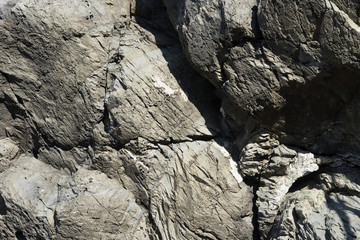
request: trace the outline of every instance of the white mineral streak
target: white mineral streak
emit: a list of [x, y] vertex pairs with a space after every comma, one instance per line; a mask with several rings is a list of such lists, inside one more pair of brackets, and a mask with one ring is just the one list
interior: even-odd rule
[[330, 10], [331, 10], [340, 14], [341, 16], [345, 18], [346, 22], [348, 23], [351, 28], [360, 33], [360, 26], [355, 23], [349, 16], [349, 15], [345, 13], [345, 12], [341, 10], [332, 2], [328, 0], [325, 0], [326, 7]]
[[189, 101], [187, 94], [187, 93], [182, 90], [180, 90], [180, 94], [184, 101], [187, 102]]
[[129, 150], [125, 149], [126, 153], [134, 160], [136, 166], [140, 168], [142, 168], [148, 170], [150, 169], [141, 161], [131, 152]]
[[224, 157], [228, 159], [230, 164], [230, 172], [239, 184], [240, 183], [244, 180], [243, 179], [242, 176], [239, 174], [238, 169], [238, 165], [233, 159], [229, 153], [224, 147], [220, 146], [219, 145], [219, 149], [221, 153], [222, 153]]
[[230, 171], [234, 177], [237, 181], [239, 183], [241, 183], [243, 180], [242, 176], [239, 174], [238, 169], [238, 164], [231, 158], [229, 158], [231, 169]]
[[277, 179], [274, 186], [270, 186], [274, 190], [273, 194], [273, 198], [268, 200], [273, 202], [277, 209], [280, 205], [290, 188], [296, 180], [312, 172], [318, 171], [319, 167], [317, 164], [317, 160], [312, 153], [298, 153], [298, 155], [294, 158], [292, 163], [288, 166], [287, 170], [287, 174]]
[[168, 96], [170, 96], [174, 94], [175, 92], [175, 90], [174, 90], [167, 85], [163, 82], [162, 82], [160, 77], [156, 75], [155, 77], [154, 75], [154, 82], [155, 80], [154, 84], [155, 88], [160, 89]]

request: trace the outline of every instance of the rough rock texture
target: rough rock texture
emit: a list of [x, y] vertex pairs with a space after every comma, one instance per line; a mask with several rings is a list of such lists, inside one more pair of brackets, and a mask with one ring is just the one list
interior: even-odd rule
[[359, 90], [360, 86], [360, 3], [355, 0], [306, 0], [302, 1], [280, 0], [216, 0], [210, 1], [162, 0], [2, 0], [0, 7], [0, 239], [7, 239], [244, 239], [354, 239], [360, 237], [359, 199], [360, 183], [358, 177], [360, 162]]
[[[185, 0], [179, 1], [165, 0], [172, 21], [179, 34], [184, 50], [193, 66], [218, 87], [223, 99], [223, 108], [233, 126], [243, 135], [250, 129], [247, 122], [254, 118], [261, 126], [278, 134], [284, 143], [308, 148], [316, 152], [330, 153], [335, 148], [340, 152], [358, 151], [358, 125], [350, 123], [358, 117], [352, 108], [358, 103], [359, 75], [359, 49], [360, 40], [359, 13], [354, 14], [354, 10], [359, 8], [359, 3], [350, 0], [333, 2], [329, 1], [259, 1], [235, 1], [219, 0], [210, 2]], [[237, 30], [245, 34], [238, 33], [236, 41], [228, 34]], [[231, 15], [228, 5], [242, 9]], [[198, 54], [207, 60], [198, 59]], [[204, 42], [205, 51], [200, 48]], [[216, 81], [211, 75], [217, 75]], [[200, 42], [197, 38], [204, 38]]]
[[254, 15], [257, 3], [256, 0], [247, 0], [243, 1], [237, 0], [196, 1], [189, 1], [183, 0], [181, 1], [164, 1], [168, 9], [169, 15], [174, 25], [178, 32], [185, 51], [190, 61], [199, 72], [217, 85], [222, 83], [222, 65], [228, 48], [244, 39], [255, 38], [256, 29], [256, 19]]
[[[308, 220], [309, 215], [304, 215], [301, 222], [293, 219], [297, 227], [285, 227], [291, 216], [284, 214], [285, 211], [290, 214], [293, 202], [301, 201], [308, 192], [300, 190], [292, 194], [286, 193], [297, 185], [296, 180], [312, 172], [319, 171], [319, 166], [335, 162], [340, 166], [349, 166], [347, 157], [358, 158], [359, 150], [359, 127], [358, 120], [360, 67], [359, 62], [360, 37], [359, 14], [359, 2], [350, 0], [340, 1], [289, 1], [285, 0], [275, 1], [234, 1], [220, 0], [214, 1], [164, 0], [171, 20], [178, 33], [185, 53], [194, 68], [216, 87], [222, 100], [222, 112], [237, 136], [236, 144], [242, 153], [240, 159], [240, 168], [243, 175], [255, 187], [259, 238], [264, 239], [269, 237], [274, 238], [281, 235], [285, 239], [349, 239], [356, 235], [356, 229], [346, 225], [351, 225], [350, 221], [345, 221], [343, 230], [320, 235], [312, 235], [312, 229], [318, 222]], [[340, 213], [328, 214], [320, 210], [320, 215], [325, 216], [335, 223], [341, 218]], [[323, 199], [317, 204], [331, 205], [335, 208], [343, 208], [347, 203], [333, 204]], [[339, 187], [335, 187], [340, 198], [346, 198]], [[358, 165], [357, 160], [351, 160], [355, 172]], [[277, 218], [277, 225], [272, 224], [279, 213], [283, 218]], [[267, 131], [271, 134], [260, 134]]]
[[1, 5], [1, 112], [1, 137], [0, 211], [1, 239], [250, 239], [253, 234], [252, 190], [244, 183], [230, 154], [233, 144], [219, 110], [220, 104], [213, 93], [213, 88], [190, 67], [168, 20], [165, 9], [159, 1], [157, 12], [164, 18], [153, 22], [148, 12], [152, 10], [147, 3], [124, 1], [53, 1], [7, 1]]
[[247, 144], [244, 148], [240, 157], [240, 166], [242, 174], [248, 178], [259, 179], [259, 186], [256, 195], [257, 195], [256, 204], [258, 208], [258, 220], [260, 236], [265, 239], [271, 229], [272, 225], [281, 205], [286, 198], [286, 194], [298, 179], [318, 170], [320, 164], [328, 163], [327, 159], [316, 158], [313, 154], [295, 150], [279, 144], [277, 140], [271, 138], [271, 135], [263, 133], [255, 137], [252, 143]]
[[20, 152], [19, 148], [16, 143], [14, 143], [11, 139], [7, 138], [5, 138], [0, 140], [0, 173], [7, 169], [11, 163], [11, 161], [15, 159], [19, 156]]
[[351, 167], [343, 167], [339, 168], [331, 168], [312, 179], [310, 185], [290, 193], [286, 201], [281, 207], [282, 213], [277, 216], [273, 229], [275, 230], [270, 235], [269, 239], [291, 239], [295, 238], [300, 239], [354, 239], [359, 238], [359, 197], [359, 178], [358, 170]]
[[131, 192], [123, 188], [119, 182], [114, 179], [110, 179], [103, 173], [81, 169], [71, 176], [60, 170], [56, 169], [33, 158], [23, 156], [14, 162], [12, 167], [1, 175], [1, 191], [3, 211], [1, 218], [2, 231], [1, 235], [2, 239], [43, 239], [121, 239], [131, 236], [137, 239], [150, 239], [146, 228], [147, 214], [145, 210], [135, 202], [135, 198]]

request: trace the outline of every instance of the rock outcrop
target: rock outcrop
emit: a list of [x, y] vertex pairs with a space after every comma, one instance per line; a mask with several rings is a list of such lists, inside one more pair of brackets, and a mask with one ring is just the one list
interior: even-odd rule
[[353, 0], [307, 0], [303, 1], [233, 0], [196, 1], [186, 0], [62, 0], [3, 0], [0, 6], [0, 239], [7, 239], [240, 239], [354, 239], [360, 236], [359, 199], [360, 135], [359, 116], [360, 62], [360, 2]]
[[[77, 3], [60, 1], [19, 1], [15, 3], [10, 1], [2, 7], [1, 33], [1, 101], [2, 123], [0, 192], [1, 200], [1, 239], [220, 239], [251, 238], [253, 233], [252, 218], [252, 191], [243, 181], [230, 154], [232, 142], [219, 111], [220, 105], [214, 94], [214, 89], [189, 66], [174, 31], [165, 32], [145, 14], [151, 8], [144, 3], [137, 6], [129, 1], [81, 1]], [[164, 29], [172, 29], [162, 8], [165, 21]]]
[[258, 220], [260, 236], [264, 238], [268, 235], [281, 204], [284, 200], [286, 195], [297, 179], [307, 175], [318, 170], [321, 163], [321, 159], [315, 158], [312, 153], [308, 153], [298, 152], [283, 145], [279, 145], [279, 142], [271, 138], [269, 134], [261, 134], [254, 139], [255, 143], [250, 143], [244, 148], [240, 158], [240, 167], [244, 176], [251, 178], [259, 178], [259, 186], [256, 193], [257, 197], [256, 204], [258, 208]]
[[316, 175], [308, 186], [304, 186], [289, 193], [287, 198], [281, 207], [281, 213], [277, 216], [272, 232], [269, 236], [269, 239], [287, 239], [291, 238], [308, 239], [355, 239], [359, 237], [359, 208], [358, 204], [359, 198], [359, 192], [358, 169], [346, 166], [344, 167], [331, 167], [326, 169], [326, 171]]
[[[222, 100], [222, 107], [225, 117], [237, 136], [237, 146], [242, 153], [240, 159], [240, 168], [243, 176], [255, 185], [258, 227], [260, 239], [271, 238], [281, 236], [285, 238], [316, 239], [346, 239], [356, 236], [356, 229], [352, 228], [349, 221], [343, 224], [349, 226], [340, 231], [311, 234], [316, 222], [308, 222], [311, 215], [304, 215], [301, 221], [289, 219], [293, 202], [303, 199], [301, 189], [295, 193], [287, 194], [297, 183], [297, 179], [306, 179], [306, 175], [315, 172], [313, 176], [318, 176], [317, 172], [332, 161], [341, 166], [349, 166], [345, 156], [354, 156], [354, 160], [359, 153], [357, 113], [359, 84], [359, 51], [360, 35], [358, 3], [353, 1], [259, 1], [180, 1], [164, 0], [171, 20], [178, 33], [185, 53], [193, 67], [216, 87]], [[318, 204], [329, 205], [324, 196]], [[335, 187], [341, 196], [345, 198], [343, 191]], [[335, 207], [341, 208], [348, 204], [344, 202]], [[332, 216], [335, 223], [342, 217]], [[325, 210], [319, 215], [329, 217]], [[271, 134], [258, 134], [267, 131]], [[350, 167], [358, 168], [356, 163]], [[274, 225], [275, 217], [278, 224]], [[288, 221], [293, 223], [290, 228]]]
[[[292, 1], [233, 1], [221, 0], [209, 2], [184, 0], [180, 1], [165, 0], [170, 17], [179, 34], [185, 52], [193, 66], [218, 88], [223, 100], [223, 108], [234, 128], [243, 135], [250, 130], [248, 122], [252, 118], [262, 127], [277, 134], [282, 142], [303, 147], [319, 153], [358, 152], [358, 125], [350, 123], [358, 117], [352, 107], [357, 104], [359, 69], [358, 61], [360, 38], [359, 15], [352, 8], [359, 9], [359, 4], [352, 1], [303, 1], [299, 3]], [[241, 9], [231, 13], [237, 6]], [[207, 60], [202, 60], [199, 55]]]

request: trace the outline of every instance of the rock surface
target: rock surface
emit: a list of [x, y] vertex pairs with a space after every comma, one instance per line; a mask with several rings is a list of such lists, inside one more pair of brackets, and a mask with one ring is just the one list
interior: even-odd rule
[[[342, 1], [304, 1], [300, 3], [292, 1], [254, 1], [234, 1], [220, 0], [208, 2], [184, 0], [180, 1], [164, 0], [167, 5], [170, 18], [178, 32], [185, 52], [193, 66], [218, 88], [223, 100], [223, 108], [234, 128], [243, 135], [250, 129], [247, 122], [253, 120], [262, 127], [277, 134], [282, 142], [307, 148], [316, 153], [358, 152], [358, 125], [352, 123], [353, 119], [357, 119], [356, 111], [352, 110], [357, 103], [359, 85], [359, 49], [360, 40], [359, 13], [354, 14], [353, 8], [359, 9], [359, 3], [350, 0]], [[228, 14], [229, 8], [227, 4], [231, 6], [239, 6], [240, 10], [233, 14]], [[236, 33], [236, 41], [230, 36], [234, 30], [245, 34]], [[198, 54], [207, 60], [199, 59]], [[238, 24], [232, 24], [235, 19]]]
[[287, 239], [291, 238], [306, 239], [355, 239], [359, 237], [359, 207], [358, 203], [359, 199], [359, 183], [358, 170], [351, 167], [346, 166], [339, 168], [331, 168], [312, 179], [312, 183], [305, 187], [290, 193], [281, 208], [281, 214], [277, 216], [272, 232], [269, 239]]
[[[195, 69], [212, 83], [219, 91], [224, 115], [238, 137], [236, 142], [241, 153], [240, 168], [244, 177], [254, 184], [256, 191], [257, 218], [260, 238], [265, 239], [272, 228], [272, 238], [276, 238], [280, 228], [288, 221], [288, 215], [277, 222], [279, 228], [273, 228], [274, 220], [278, 214], [288, 210], [289, 204], [282, 208], [284, 202], [302, 200], [302, 192], [293, 195], [292, 201], [286, 193], [296, 185], [296, 180], [312, 172], [320, 171], [319, 166], [335, 161], [340, 166], [347, 165], [346, 156], [355, 156], [359, 155], [358, 112], [354, 109], [358, 106], [359, 76], [359, 45], [360, 41], [359, 10], [359, 3], [354, 1], [276, 1], [233, 1], [221, 0], [208, 2], [184, 0], [180, 1], [164, 0], [171, 20], [179, 35], [185, 54]], [[349, 231], [337, 231], [336, 235], [306, 235], [314, 222], [308, 226], [305, 216], [304, 221], [299, 223], [298, 230], [285, 229], [281, 234], [286, 239], [324, 239], [333, 238], [347, 239], [356, 236], [356, 229]], [[236, 6], [240, 8], [234, 15], [230, 13]], [[357, 160], [353, 160], [353, 168], [357, 168]], [[335, 223], [340, 219], [330, 215]], [[339, 156], [332, 160], [327, 156]], [[237, 39], [233, 37], [232, 32], [236, 32]], [[259, 134], [259, 132], [270, 132], [270, 134]]]
[[[190, 67], [173, 32], [161, 32], [155, 22], [147, 20], [146, 9], [152, 9], [145, 4], [122, 1], [81, 1], [77, 3], [58, 1], [19, 1], [13, 6], [11, 2], [2, 6], [1, 77], [2, 81], [1, 96], [2, 121], [0, 193], [1, 199], [1, 239], [220, 239], [249, 238], [253, 235], [252, 216], [252, 191], [243, 181], [229, 152], [232, 144], [219, 111], [220, 105], [213, 93], [213, 88]], [[136, 18], [131, 16], [131, 12], [139, 14]]]
[[7, 239], [240, 239], [354, 239], [360, 236], [359, 199], [360, 135], [359, 116], [360, 40], [360, 3], [354, 0], [307, 0], [303, 1], [233, 0], [196, 1], [186, 0], [64, 0], [2, 0], [0, 7], [0, 239]]

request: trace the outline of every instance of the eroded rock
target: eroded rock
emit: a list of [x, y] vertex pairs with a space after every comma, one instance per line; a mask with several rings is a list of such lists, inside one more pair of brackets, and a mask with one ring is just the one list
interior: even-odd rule
[[[277, 134], [284, 143], [304, 147], [318, 153], [331, 152], [335, 147], [340, 152], [358, 152], [356, 140], [358, 125], [345, 123], [351, 119], [358, 118], [353, 110], [345, 110], [357, 104], [359, 69], [357, 58], [359, 54], [359, 36], [358, 15], [351, 7], [359, 8], [358, 4], [351, 1], [303, 1], [298, 3], [291, 1], [268, 1], [231, 3], [244, 10], [238, 12], [242, 17], [227, 18], [229, 9], [228, 1], [214, 1], [210, 3], [166, 0], [170, 17], [182, 40], [183, 48], [193, 66], [220, 90], [223, 101], [222, 105], [229, 122], [242, 137], [249, 129], [248, 121], [254, 121], [264, 128]], [[243, 36], [239, 33], [235, 34], [241, 39], [233, 42], [231, 37], [226, 35], [232, 29], [240, 29], [234, 26], [241, 26], [255, 34]], [[248, 21], [253, 17], [251, 25]], [[335, 139], [345, 139], [340, 142]]]
[[56, 169], [33, 158], [22, 156], [8, 169], [0, 175], [1, 187], [2, 211], [0, 223], [2, 227], [1, 237], [5, 240], [21, 236], [26, 239], [85, 239], [94, 238], [119, 239], [132, 236], [138, 239], [150, 239], [151, 230], [147, 226], [147, 212], [137, 204], [132, 193], [122, 187], [117, 180], [109, 179], [104, 173], [82, 169], [72, 176], [63, 171]]
[[321, 159], [316, 157], [311, 153], [307, 153], [292, 149], [281, 144], [268, 134], [264, 133], [254, 137], [254, 141], [246, 146], [243, 150], [240, 157], [240, 169], [244, 176], [258, 182], [257, 198], [256, 203], [258, 210], [258, 221], [260, 238], [265, 240], [270, 231], [281, 205], [286, 199], [286, 195], [297, 179], [301, 178], [309, 174], [318, 170], [321, 163]]
[[289, 194], [281, 208], [283, 212], [277, 217], [271, 233], [269, 239], [284, 239], [295, 238], [304, 239], [308, 238], [327, 239], [342, 239], [357, 238], [359, 235], [358, 223], [360, 220], [358, 216], [359, 210], [358, 201], [359, 196], [358, 175], [358, 169], [343, 167], [342, 168], [330, 169], [325, 173], [321, 173], [314, 177], [308, 186], [297, 190]]
[[160, 22], [152, 21], [148, 3], [139, 1], [81, 1], [77, 2], [41, 1], [37, 3], [30, 1], [19, 1], [7, 11], [0, 23], [4, 33], [1, 44], [1, 90], [2, 136], [12, 137], [20, 150], [6, 158], [17, 158], [20, 152], [27, 153], [16, 160], [9, 160], [0, 175], [1, 193], [1, 214], [2, 238], [51, 239], [214, 239], [238, 238], [251, 239], [253, 234], [252, 191], [243, 181], [236, 164], [227, 149], [232, 146], [227, 127], [219, 111], [220, 104], [214, 94], [214, 88], [191, 68], [174, 33], [161, 31], [170, 27], [158, 25], [167, 18], [162, 8], [150, 11], [165, 17]]
[[[166, 0], [144, 1], [94, 0], [60, 1], [7, 0], [0, 3], [0, 224], [2, 239], [251, 239], [286, 239], [291, 238], [346, 239], [358, 237], [358, 204], [359, 130], [359, 3], [353, 0], [259, 1], [218, 0], [214, 1]], [[236, 164], [240, 150], [240, 169]]]

